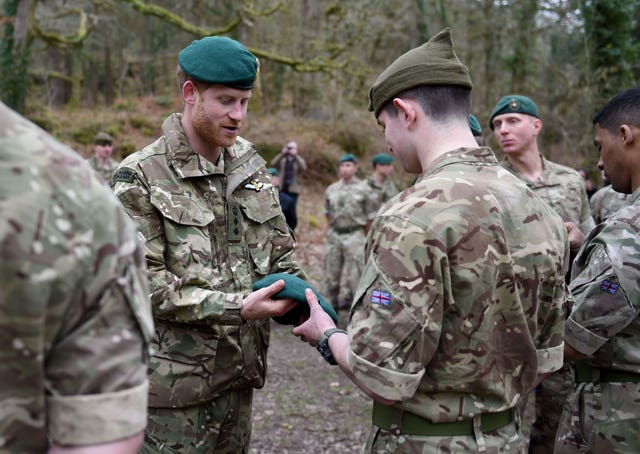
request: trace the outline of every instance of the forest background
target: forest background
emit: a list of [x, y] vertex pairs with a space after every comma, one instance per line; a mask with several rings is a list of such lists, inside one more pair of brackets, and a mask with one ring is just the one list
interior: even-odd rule
[[380, 72], [400, 54], [422, 43], [446, 26], [451, 27], [458, 56], [469, 67], [473, 80], [472, 111], [480, 120], [486, 140], [496, 149], [488, 123], [489, 113], [499, 98], [512, 92], [528, 95], [538, 104], [544, 125], [540, 141], [542, 151], [548, 158], [575, 167], [585, 167], [598, 182], [597, 154], [592, 144], [591, 117], [604, 102], [621, 90], [636, 85], [640, 77], [640, 2], [629, 0], [346, 0], [157, 0], [153, 3], [141, 0], [2, 0], [0, 64], [0, 99], [85, 155], [89, 155], [92, 138], [101, 129], [115, 135], [120, 158], [156, 139], [163, 117], [181, 108], [175, 77], [177, 53], [194, 39], [207, 35], [226, 35], [241, 41], [260, 58], [260, 76], [250, 106], [249, 121], [243, 132], [269, 160], [288, 139], [297, 140], [313, 171], [306, 178], [327, 182], [335, 177], [336, 158], [346, 151], [367, 157], [386, 148], [382, 135], [367, 107], [367, 90]]

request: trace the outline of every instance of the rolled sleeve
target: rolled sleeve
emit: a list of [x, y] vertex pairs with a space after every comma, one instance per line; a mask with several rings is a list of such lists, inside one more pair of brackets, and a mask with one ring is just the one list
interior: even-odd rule
[[138, 386], [128, 389], [114, 392], [88, 395], [62, 396], [49, 396], [47, 400], [47, 419], [50, 425], [49, 434], [55, 442], [65, 445], [81, 445], [105, 443], [129, 437], [144, 430], [146, 426], [147, 416], [148, 382], [146, 380]]
[[352, 350], [349, 350], [347, 358], [348, 366], [354, 375], [357, 381], [376, 394], [389, 400], [400, 401], [411, 398], [417, 390], [425, 371], [424, 369], [414, 374], [405, 373], [380, 367], [355, 354]]
[[565, 341], [573, 348], [579, 352], [588, 356], [593, 354], [608, 341], [608, 338], [600, 336], [590, 331], [571, 318], [569, 318], [565, 324]]

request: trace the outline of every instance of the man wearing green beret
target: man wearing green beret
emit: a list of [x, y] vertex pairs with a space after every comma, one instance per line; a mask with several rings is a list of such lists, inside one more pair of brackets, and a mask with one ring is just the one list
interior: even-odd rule
[[358, 168], [356, 155], [347, 152], [339, 160], [339, 173], [340, 179], [326, 188], [325, 193], [324, 211], [329, 227], [326, 235], [324, 249], [324, 292], [335, 309], [339, 311], [344, 311], [348, 310], [364, 264], [364, 253], [365, 231], [371, 210], [372, 199], [369, 195], [368, 186], [355, 176]]
[[369, 224], [372, 222], [381, 206], [395, 196], [399, 192], [391, 177], [394, 170], [394, 164], [395, 158], [387, 153], [378, 153], [372, 159], [373, 172], [365, 178], [365, 183], [367, 184], [372, 202], [371, 211], [369, 215]]
[[118, 166], [118, 162], [112, 158], [114, 138], [109, 134], [103, 131], [102, 132], [97, 133], [93, 142], [93, 148], [94, 156], [93, 156], [87, 160], [90, 166], [102, 177], [105, 182], [109, 183], [114, 172]]
[[564, 280], [569, 254], [567, 232], [561, 219], [551, 208], [499, 164], [490, 148], [479, 148], [468, 125], [471, 83], [469, 73], [454, 52], [449, 29], [444, 29], [426, 43], [402, 55], [382, 73], [369, 91], [370, 106], [391, 150], [406, 171], [419, 175], [415, 184], [384, 205], [372, 225], [366, 241], [366, 263], [350, 310], [347, 333], [333, 332], [334, 324], [316, 302], [313, 292], [307, 291], [311, 318], [292, 332], [305, 338], [330, 359], [373, 400], [372, 427], [363, 452], [410, 452], [433, 453], [503, 452], [522, 453], [525, 447], [514, 410], [520, 400], [544, 375], [562, 367], [562, 308], [566, 287]]
[[[524, 182], [534, 192], [549, 204], [562, 218], [567, 223], [573, 223], [586, 235], [595, 225], [592, 217], [584, 183], [579, 173], [572, 168], [547, 160], [539, 150], [537, 139], [542, 127], [542, 122], [537, 105], [528, 97], [520, 95], [508, 95], [500, 99], [491, 113], [490, 126], [505, 156], [501, 164]], [[526, 434], [531, 423], [531, 451], [543, 453], [552, 452], [563, 401], [573, 385], [573, 373], [569, 365], [546, 379], [528, 399], [535, 399], [535, 415], [530, 411], [526, 411], [522, 422]]]
[[475, 115], [471, 114], [469, 116], [469, 126], [476, 141], [480, 146], [484, 146], [484, 139], [482, 135], [482, 129], [480, 123]]
[[263, 160], [250, 142], [238, 136], [245, 118], [258, 68], [257, 58], [237, 41], [222, 37], [207, 37], [193, 42], [179, 54], [177, 76], [184, 107], [182, 113], [174, 113], [163, 122], [161, 138], [123, 160], [110, 182], [129, 215], [136, 221], [144, 241], [156, 330], [153, 345], [155, 353], [150, 362], [149, 418], [143, 453], [169, 452], [183, 453], [248, 452], [251, 432], [252, 389], [264, 385], [270, 317], [283, 315], [298, 304], [292, 299], [272, 299], [284, 286], [282, 279], [257, 291], [252, 290], [253, 283], [272, 273], [286, 273], [305, 278], [304, 273], [292, 258], [294, 241], [279, 205], [278, 194]]

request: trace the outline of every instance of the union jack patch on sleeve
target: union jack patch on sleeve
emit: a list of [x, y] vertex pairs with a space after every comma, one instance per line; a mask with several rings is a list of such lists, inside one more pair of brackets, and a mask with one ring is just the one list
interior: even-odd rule
[[609, 293], [614, 294], [618, 291], [619, 285], [618, 283], [610, 281], [611, 280], [604, 280], [601, 284], [600, 289], [601, 291]]
[[389, 292], [382, 291], [378, 290], [373, 290], [372, 292], [371, 299], [371, 303], [385, 306], [389, 306], [391, 301], [391, 296]]

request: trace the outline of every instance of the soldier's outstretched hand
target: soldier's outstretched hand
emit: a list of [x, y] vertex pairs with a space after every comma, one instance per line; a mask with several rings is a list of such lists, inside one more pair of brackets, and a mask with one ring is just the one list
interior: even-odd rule
[[313, 290], [307, 288], [305, 291], [305, 296], [309, 305], [310, 311], [309, 317], [304, 323], [292, 329], [292, 333], [296, 336], [302, 337], [302, 339], [315, 346], [317, 341], [326, 329], [337, 327], [331, 318], [322, 308]]

